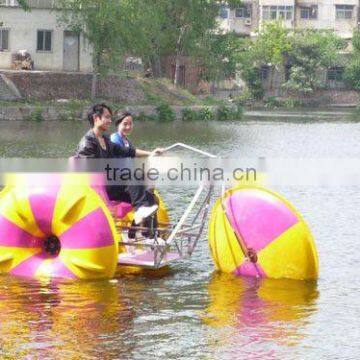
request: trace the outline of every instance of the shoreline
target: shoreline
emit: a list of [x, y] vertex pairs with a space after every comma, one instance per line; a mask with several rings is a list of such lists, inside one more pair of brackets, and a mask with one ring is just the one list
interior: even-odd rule
[[[22, 103], [21, 104], [14, 102], [12, 105], [8, 104], [4, 105], [0, 103], [0, 121], [58, 121], [81, 121], [86, 119], [86, 115], [90, 105], [80, 105], [76, 106], [72, 103], [62, 103], [38, 105]], [[336, 106], [328, 106], [313, 108], [309, 107], [299, 108], [284, 108], [244, 107], [243, 118], [302, 118], [315, 117], [320, 119], [329, 115], [335, 117], [354, 114], [355, 106]], [[135, 115], [144, 114], [148, 116], [154, 116], [156, 113], [156, 106], [152, 105], [120, 105], [115, 108], [125, 108]], [[206, 108], [216, 112], [220, 105], [213, 105], [207, 106], [203, 105], [181, 106], [177, 105], [171, 106], [176, 115], [176, 120], [181, 121], [182, 117], [182, 111], [186, 109], [197, 111]], [[229, 103], [228, 107], [234, 106]]]

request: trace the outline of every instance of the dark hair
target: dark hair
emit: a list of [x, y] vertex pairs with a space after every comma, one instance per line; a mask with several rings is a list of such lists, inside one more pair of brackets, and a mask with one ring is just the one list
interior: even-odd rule
[[126, 117], [130, 116], [134, 116], [128, 111], [118, 111], [115, 116], [116, 117], [115, 124], [116, 128]]
[[88, 120], [91, 126], [93, 127], [94, 125], [94, 116], [102, 116], [104, 112], [105, 109], [107, 109], [112, 116], [112, 111], [110, 107], [103, 103], [100, 104], [95, 104], [92, 108], [90, 112], [88, 114]]

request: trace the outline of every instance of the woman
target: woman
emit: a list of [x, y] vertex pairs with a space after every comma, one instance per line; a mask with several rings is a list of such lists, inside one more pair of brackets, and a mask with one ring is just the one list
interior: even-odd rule
[[[133, 127], [133, 118], [131, 113], [127, 111], [119, 111], [115, 116], [115, 123], [117, 131], [111, 135], [111, 140], [114, 145], [122, 148], [124, 152], [130, 151], [130, 153], [135, 149], [135, 156], [138, 157], [145, 157], [155, 155], [159, 155], [164, 152], [164, 148], [157, 148], [151, 152], [145, 150], [134, 148], [131, 142], [127, 137], [132, 133]], [[147, 190], [146, 194], [151, 200], [149, 201], [153, 202], [153, 201], [157, 203], [157, 200], [152, 190]], [[151, 219], [150, 217], [144, 220], [144, 226], [150, 228], [151, 226]], [[130, 229], [128, 234], [129, 238], [135, 238], [135, 230]], [[145, 237], [149, 237], [151, 232], [146, 231], [142, 233]], [[157, 219], [155, 214], [153, 226], [157, 228]], [[133, 225], [137, 224], [136, 223], [135, 218]]]
[[[131, 113], [127, 111], [118, 111], [115, 117], [116, 119], [115, 123], [117, 131], [111, 135], [111, 141], [115, 144], [123, 148], [125, 151], [129, 149], [134, 149], [132, 144], [128, 137], [132, 132], [133, 128], [133, 117]], [[157, 148], [151, 152], [139, 149], [136, 149], [135, 156], [138, 157], [145, 157], [155, 155], [159, 155], [164, 152], [164, 148]]]

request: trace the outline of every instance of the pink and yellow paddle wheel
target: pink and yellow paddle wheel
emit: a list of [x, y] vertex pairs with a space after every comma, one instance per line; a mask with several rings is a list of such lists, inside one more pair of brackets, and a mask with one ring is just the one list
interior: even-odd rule
[[276, 193], [260, 187], [243, 185], [226, 191], [223, 197], [217, 200], [212, 211], [209, 227], [209, 243], [213, 259], [216, 267], [219, 271], [241, 275], [257, 277], [299, 279], [316, 279], [318, 275], [318, 257], [315, 244], [310, 230], [297, 210], [285, 199]]
[[0, 192], [0, 272], [29, 277], [57, 277], [75, 279], [100, 279], [113, 277], [117, 264], [119, 236], [110, 212], [102, 198], [90, 185], [88, 180], [81, 179], [76, 186], [73, 180], [69, 182], [69, 175], [19, 175], [7, 186]]

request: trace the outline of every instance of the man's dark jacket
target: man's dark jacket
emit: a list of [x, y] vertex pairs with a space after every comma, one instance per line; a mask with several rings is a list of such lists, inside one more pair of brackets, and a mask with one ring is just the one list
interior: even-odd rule
[[102, 135], [106, 144], [106, 151], [101, 147], [99, 142], [93, 130], [89, 130], [80, 141], [78, 145], [75, 153], [75, 157], [84, 158], [116, 158], [123, 157], [121, 158], [131, 157], [135, 157], [135, 149], [131, 146], [128, 148], [122, 147], [111, 142], [110, 137], [106, 135]]

